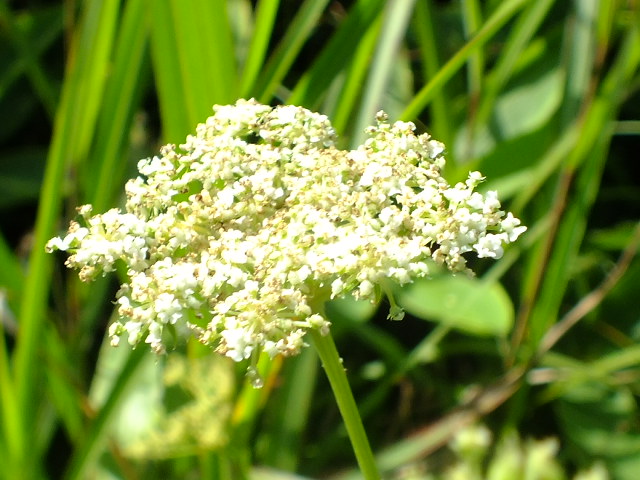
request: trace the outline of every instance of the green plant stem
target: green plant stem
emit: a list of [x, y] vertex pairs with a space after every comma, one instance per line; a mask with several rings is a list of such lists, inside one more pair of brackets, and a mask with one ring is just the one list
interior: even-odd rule
[[318, 353], [331, 386], [348, 433], [361, 473], [366, 480], [377, 480], [381, 478], [376, 465], [374, 457], [347, 378], [346, 373], [332, 337], [330, 333], [323, 336], [318, 330], [311, 330], [310, 334], [313, 340], [315, 348]]

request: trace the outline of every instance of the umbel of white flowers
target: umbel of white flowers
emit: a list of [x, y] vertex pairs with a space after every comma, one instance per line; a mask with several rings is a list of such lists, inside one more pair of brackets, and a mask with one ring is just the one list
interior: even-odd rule
[[163, 146], [161, 155], [138, 162], [140, 175], [126, 184], [126, 212], [116, 209], [93, 215], [90, 204], [78, 208], [79, 220], [71, 223], [66, 237], [50, 239], [46, 249], [70, 251], [66, 265], [80, 270], [79, 277], [86, 282], [115, 269], [118, 262], [124, 266], [128, 277], [116, 295], [120, 319], [109, 327], [112, 344], [116, 345], [124, 333], [132, 346], [144, 341], [159, 354], [179, 336], [189, 332], [204, 344], [239, 362], [265, 351], [271, 356], [297, 354], [304, 345], [303, 337], [309, 328], [327, 332], [330, 324], [317, 307], [327, 299], [352, 294], [355, 298], [375, 300], [381, 283], [391, 280], [401, 285], [428, 274], [433, 261], [457, 272], [467, 270], [463, 254], [473, 251], [480, 257], [501, 258], [504, 245], [514, 241], [525, 229], [512, 214], [501, 211], [496, 192], [478, 193], [473, 190], [484, 179], [479, 172], [471, 173], [465, 183], [450, 186], [442, 176], [444, 146], [427, 135], [415, 135], [413, 123], [397, 122], [391, 125], [383, 111], [377, 115], [377, 125], [367, 128], [368, 139], [355, 150], [338, 150], [334, 131], [327, 117], [296, 106], [272, 107], [241, 99], [234, 105], [213, 107], [213, 113], [182, 146]]

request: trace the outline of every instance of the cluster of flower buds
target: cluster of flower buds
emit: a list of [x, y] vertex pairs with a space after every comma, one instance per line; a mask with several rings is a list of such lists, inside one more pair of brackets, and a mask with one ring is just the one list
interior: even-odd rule
[[80, 270], [81, 279], [87, 281], [113, 270], [120, 261], [128, 276], [116, 295], [120, 319], [109, 328], [113, 345], [125, 334], [132, 346], [145, 341], [157, 352], [163, 352], [176, 335], [194, 334], [200, 342], [239, 362], [265, 351], [270, 355], [295, 355], [304, 344], [303, 337], [308, 328], [328, 332], [329, 322], [321, 313], [324, 300], [349, 294], [359, 299], [376, 300], [383, 282], [406, 283], [429, 274], [434, 262], [457, 272], [467, 270], [464, 253], [475, 252], [478, 257], [500, 258], [504, 245], [514, 241], [525, 229], [516, 218], [502, 211], [495, 191], [482, 195], [474, 190], [484, 177], [474, 171], [465, 182], [451, 187], [442, 176], [444, 146], [426, 134], [416, 135], [412, 122], [389, 123], [385, 113], [377, 114], [377, 125], [367, 129], [367, 140], [355, 150], [337, 149], [335, 133], [327, 117], [296, 106], [267, 107], [252, 100], [239, 100], [235, 105], [215, 106], [213, 115], [179, 146], [166, 145], [159, 156], [138, 162], [141, 176], [126, 183], [126, 211], [115, 209], [96, 215], [88, 205], [79, 208], [79, 220], [71, 223], [67, 236], [51, 239], [46, 248], [71, 252], [66, 265]]

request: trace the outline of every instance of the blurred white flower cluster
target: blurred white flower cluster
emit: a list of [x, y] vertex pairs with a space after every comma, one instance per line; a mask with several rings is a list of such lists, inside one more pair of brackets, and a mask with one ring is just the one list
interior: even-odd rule
[[126, 212], [115, 209], [94, 216], [90, 206], [79, 207], [80, 221], [71, 223], [67, 236], [50, 240], [48, 250], [69, 250], [68, 267], [80, 269], [80, 279], [87, 281], [123, 265], [128, 277], [116, 296], [121, 320], [109, 328], [114, 345], [124, 333], [132, 346], [144, 341], [156, 352], [163, 352], [172, 336], [192, 332], [200, 342], [239, 362], [265, 351], [271, 356], [298, 354], [307, 328], [328, 332], [329, 323], [318, 308], [326, 299], [352, 294], [355, 298], [374, 300], [379, 293], [378, 285], [388, 279], [403, 284], [427, 274], [433, 261], [455, 271], [466, 271], [464, 253], [474, 251], [480, 257], [500, 258], [504, 245], [514, 241], [525, 229], [515, 217], [502, 211], [495, 191], [483, 195], [473, 190], [484, 179], [477, 171], [470, 174], [466, 182], [451, 186], [441, 177], [443, 145], [426, 135], [415, 135], [413, 123], [389, 123], [383, 111], [377, 115], [377, 125], [369, 128], [367, 141], [354, 151], [336, 149], [334, 131], [327, 117], [296, 106], [271, 107], [243, 99], [230, 106], [214, 106], [214, 114], [181, 146], [166, 145], [159, 156], [139, 162], [141, 176], [126, 183]]

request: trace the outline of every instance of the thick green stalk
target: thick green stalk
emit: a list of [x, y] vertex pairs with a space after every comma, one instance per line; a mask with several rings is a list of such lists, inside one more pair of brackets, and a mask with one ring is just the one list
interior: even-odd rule
[[366, 480], [377, 480], [381, 478], [361, 419], [343, 366], [331, 334], [323, 335], [315, 329], [310, 332], [316, 350], [318, 353], [331, 386], [348, 433], [361, 473]]

